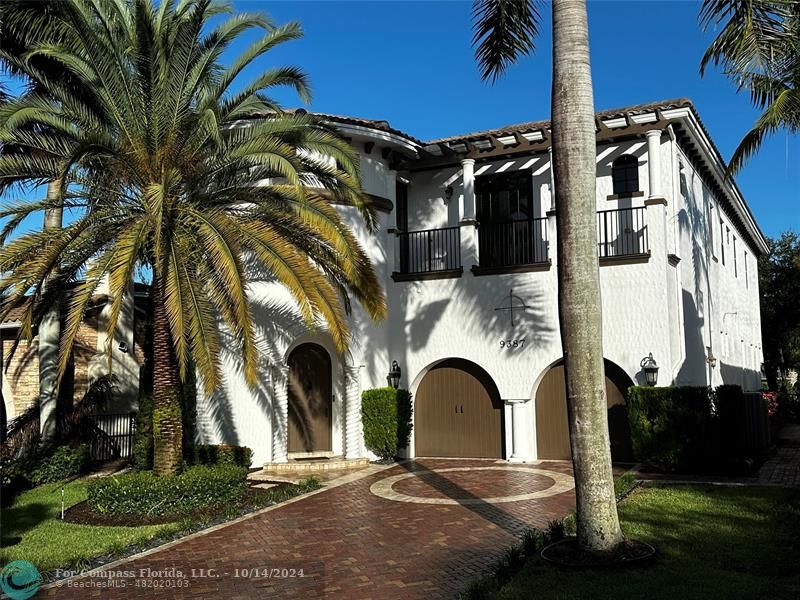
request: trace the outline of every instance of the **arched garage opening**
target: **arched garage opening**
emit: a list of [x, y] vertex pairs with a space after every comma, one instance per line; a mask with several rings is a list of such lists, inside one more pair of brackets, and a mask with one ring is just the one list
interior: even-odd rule
[[[560, 361], [549, 369], [541, 381], [536, 393], [536, 423], [537, 457], [542, 460], [567, 460], [571, 458], [566, 400], [566, 392], [563, 362]], [[605, 360], [607, 405], [612, 458], [616, 462], [631, 462], [633, 458], [625, 399], [626, 389], [634, 384], [623, 370], [612, 362]]]
[[503, 458], [503, 404], [497, 387], [486, 371], [468, 360], [452, 358], [438, 363], [425, 374], [416, 391], [414, 413], [415, 455], [422, 456], [484, 458]]

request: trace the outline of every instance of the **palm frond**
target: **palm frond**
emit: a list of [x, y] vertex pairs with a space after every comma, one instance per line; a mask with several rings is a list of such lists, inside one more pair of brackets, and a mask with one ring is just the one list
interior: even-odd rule
[[509, 66], [514, 63], [522, 56], [527, 55], [533, 51], [540, 24], [540, 14], [535, 0], [474, 0], [472, 12], [474, 32], [472, 42], [482, 79], [494, 82], [503, 75]]

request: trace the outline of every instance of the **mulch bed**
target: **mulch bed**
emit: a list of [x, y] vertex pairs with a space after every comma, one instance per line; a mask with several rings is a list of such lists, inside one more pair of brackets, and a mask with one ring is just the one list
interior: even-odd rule
[[87, 501], [80, 502], [66, 510], [64, 520], [71, 523], [102, 526], [114, 526], [133, 527], [166, 524], [188, 519], [194, 522], [216, 518], [234, 509], [240, 512], [249, 512], [269, 505], [263, 500], [283, 488], [292, 487], [292, 484], [281, 484], [268, 490], [248, 487], [242, 499], [238, 504], [203, 508], [187, 513], [178, 513], [148, 516], [136, 515], [122, 515], [100, 514], [92, 511]]
[[645, 564], [655, 557], [655, 549], [648, 544], [637, 540], [623, 540], [612, 552], [600, 554], [588, 552], [579, 547], [576, 538], [570, 537], [545, 547], [541, 553], [542, 558], [547, 561], [560, 566], [576, 568], [587, 568], [620, 567]]

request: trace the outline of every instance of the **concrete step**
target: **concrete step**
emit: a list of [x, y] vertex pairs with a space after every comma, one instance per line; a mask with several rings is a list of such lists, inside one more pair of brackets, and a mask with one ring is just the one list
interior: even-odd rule
[[350, 459], [344, 459], [340, 457], [318, 459], [290, 460], [285, 463], [268, 463], [264, 464], [264, 471], [275, 473], [304, 472], [319, 472], [335, 470], [359, 469], [368, 466], [369, 462], [368, 458]]

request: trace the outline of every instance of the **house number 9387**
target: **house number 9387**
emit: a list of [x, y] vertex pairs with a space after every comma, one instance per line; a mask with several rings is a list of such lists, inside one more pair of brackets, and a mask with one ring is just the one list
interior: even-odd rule
[[525, 339], [506, 339], [504, 340], [500, 340], [499, 344], [501, 348], [508, 349], [513, 349], [520, 348], [524, 347]]

